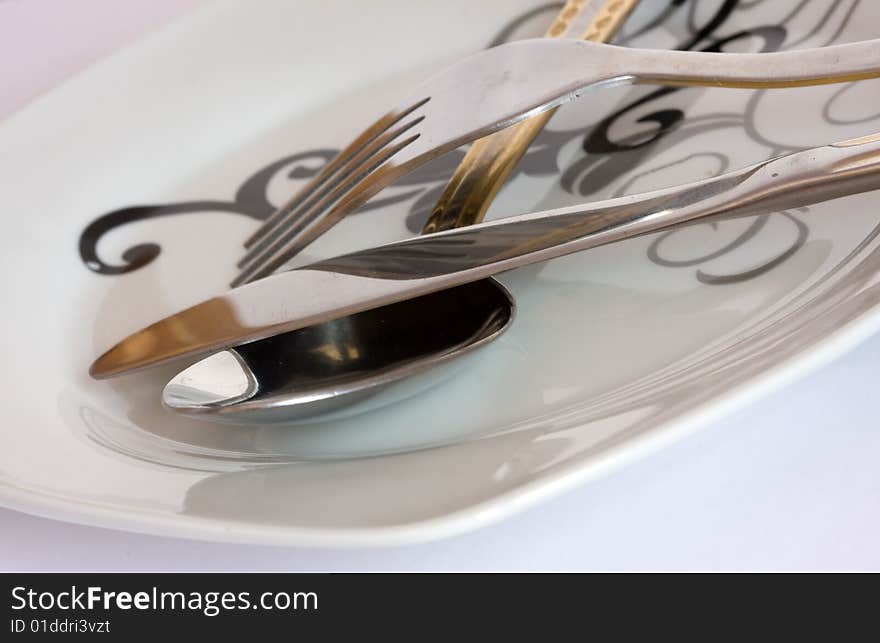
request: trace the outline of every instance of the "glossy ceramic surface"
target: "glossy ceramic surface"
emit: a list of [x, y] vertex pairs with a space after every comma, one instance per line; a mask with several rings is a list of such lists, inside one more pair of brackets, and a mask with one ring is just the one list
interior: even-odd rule
[[[489, 522], [638, 456], [836, 354], [880, 326], [877, 308], [878, 194], [859, 195], [804, 209], [636, 239], [517, 271], [501, 278], [517, 299], [519, 316], [507, 334], [475, 356], [466, 371], [421, 394], [369, 413], [299, 426], [231, 428], [174, 416], [160, 407], [159, 394], [176, 367], [98, 383], [85, 372], [96, 355], [138, 327], [223, 290], [233, 275], [243, 239], [365, 122], [383, 111], [388, 95], [455, 57], [501, 39], [540, 35], [559, 7], [526, 0], [416, 4], [389, 0], [370, 3], [369, 12], [382, 15], [381, 31], [365, 29], [360, 18], [341, 20], [331, 4], [215, 2], [88, 71], [0, 125], [6, 233], [2, 242], [6, 312], [3, 431], [0, 453], [0, 503], [30, 512], [114, 527], [221, 540], [332, 545], [393, 543], [439, 537]], [[560, 110], [493, 205], [488, 218], [657, 188], [716, 174], [782, 153], [880, 130], [877, 80], [853, 85], [775, 91], [635, 88], [610, 90]], [[808, 0], [671, 2], [643, 0], [618, 42], [648, 47], [753, 51], [798, 48], [877, 37], [880, 7], [865, 2]], [[386, 192], [308, 249], [304, 262], [418, 232], [460, 156], [452, 155]], [[341, 50], [358, 50], [358, 66]], [[454, 25], [455, 38], [437, 24]]]

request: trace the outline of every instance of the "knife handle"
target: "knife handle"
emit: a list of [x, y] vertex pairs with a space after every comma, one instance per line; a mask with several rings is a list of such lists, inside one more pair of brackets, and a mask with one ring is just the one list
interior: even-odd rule
[[[480, 222], [503, 184], [535, 138], [556, 111], [550, 110], [474, 142], [452, 176], [422, 230], [424, 234], [465, 226]], [[619, 29], [640, 0], [568, 0], [544, 36], [580, 38], [597, 42], [608, 42]]]

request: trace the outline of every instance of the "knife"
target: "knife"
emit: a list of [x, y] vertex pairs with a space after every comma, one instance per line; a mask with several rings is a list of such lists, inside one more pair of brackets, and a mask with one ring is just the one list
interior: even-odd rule
[[94, 362], [89, 373], [99, 379], [138, 370], [183, 357], [193, 357], [482, 279], [514, 268], [709, 217], [745, 216], [806, 205], [880, 188], [880, 133], [790, 154], [701, 181], [646, 193], [507, 218], [414, 238], [322, 261], [299, 269], [279, 273], [226, 292], [155, 323], [121, 341]]

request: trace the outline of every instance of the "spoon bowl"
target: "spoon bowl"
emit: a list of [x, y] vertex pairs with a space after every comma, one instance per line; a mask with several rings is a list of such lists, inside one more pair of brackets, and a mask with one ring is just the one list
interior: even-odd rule
[[163, 390], [163, 405], [177, 413], [238, 424], [313, 421], [318, 414], [324, 421], [371, 410], [401, 400], [436, 386], [466, 364], [464, 357], [500, 336], [514, 320], [515, 303], [511, 295], [499, 282], [490, 278], [350, 315], [219, 352], [197, 362], [174, 377]]

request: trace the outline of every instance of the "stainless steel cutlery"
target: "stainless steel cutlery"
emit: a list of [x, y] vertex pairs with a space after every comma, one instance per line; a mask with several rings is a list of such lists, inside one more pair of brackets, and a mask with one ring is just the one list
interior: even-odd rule
[[[356, 137], [307, 186], [270, 217], [251, 237], [232, 290], [157, 322], [119, 342], [96, 360], [89, 371], [96, 378], [111, 377], [178, 359], [211, 355], [177, 375], [164, 390], [165, 404], [182, 412], [259, 421], [287, 420], [333, 410], [393, 385], [419, 388], [418, 377], [498, 337], [513, 319], [514, 302], [491, 275], [600, 245], [711, 217], [742, 216], [814, 203], [880, 187], [880, 134], [787, 155], [694, 183], [621, 198], [478, 223], [500, 183], [547, 118], [527, 120], [598, 87], [634, 83], [743, 88], [793, 87], [880, 77], [880, 40], [781, 53], [737, 54], [630, 49], [570, 39], [538, 39], [507, 44], [472, 55], [428, 79]], [[290, 258], [378, 192], [433, 158], [501, 129], [497, 136], [475, 144], [425, 228], [429, 235], [356, 252], [274, 275]], [[635, 1], [614, 4], [623, 16]], [[468, 227], [434, 232], [470, 222]]]

